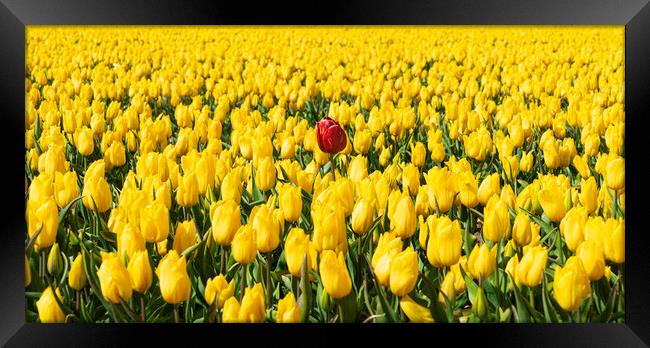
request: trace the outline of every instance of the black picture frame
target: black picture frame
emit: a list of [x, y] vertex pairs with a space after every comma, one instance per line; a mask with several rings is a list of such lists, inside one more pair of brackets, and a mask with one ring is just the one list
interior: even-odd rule
[[[600, 0], [550, 0], [539, 2], [516, 0], [450, 0], [443, 2], [408, 1], [334, 2], [253, 3], [232, 1], [221, 3], [206, 0], [196, 3], [136, 0], [95, 1], [74, 0], [0, 0], [0, 117], [4, 131], [0, 137], [3, 173], [1, 203], [0, 256], [2, 268], [0, 275], [0, 342], [8, 346], [108, 345], [115, 346], [134, 344], [139, 337], [149, 344], [226, 344], [228, 340], [251, 346], [253, 342], [269, 345], [328, 345], [346, 343], [351, 339], [384, 343], [413, 344], [421, 340], [426, 344], [462, 344], [532, 346], [607, 346], [633, 347], [650, 345], [650, 258], [647, 252], [648, 241], [643, 213], [647, 185], [642, 184], [647, 145], [643, 141], [650, 97], [650, 7], [647, 0], [622, 1]], [[628, 194], [626, 227], [630, 236], [626, 243], [625, 324], [568, 324], [390, 325], [386, 327], [379, 325], [180, 325], [169, 326], [150, 324], [34, 324], [25, 322], [24, 270], [22, 253], [26, 226], [22, 181], [24, 165], [24, 120], [25, 25], [120, 25], [124, 24], [173, 25], [203, 24], [218, 25], [244, 24], [296, 24], [479, 25], [625, 25], [625, 89], [627, 182], [632, 189]]]

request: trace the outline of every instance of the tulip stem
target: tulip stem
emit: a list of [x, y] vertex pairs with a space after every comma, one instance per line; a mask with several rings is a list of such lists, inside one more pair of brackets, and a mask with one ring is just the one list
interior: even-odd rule
[[76, 294], [75, 303], [76, 311], [79, 312], [80, 306], [80, 291], [78, 290], [77, 289]]
[[141, 316], [141, 318], [142, 322], [146, 322], [145, 311], [144, 296], [144, 292], [140, 297]]
[[245, 265], [242, 265], [242, 271], [240, 285], [240, 302], [242, 301], [245, 289], [246, 277], [246, 271], [247, 265], [243, 264]]
[[180, 321], [178, 311], [178, 304], [174, 304], [173, 307], [174, 317], [175, 323], [179, 323]]
[[271, 253], [266, 253], [265, 255], [266, 261], [266, 265], [265, 269], [266, 273], [265, 275], [266, 281], [266, 303], [269, 307], [272, 301], [272, 287], [270, 273]]
[[226, 259], [225, 255], [226, 249], [225, 251], [225, 246], [221, 245], [220, 248], [221, 248], [220, 263], [220, 274], [224, 274], [225, 270], [225, 265]]
[[330, 166], [330, 171], [332, 172], [333, 176], [333, 180], [336, 180], [335, 170], [335, 166], [333, 156], [329, 158]]

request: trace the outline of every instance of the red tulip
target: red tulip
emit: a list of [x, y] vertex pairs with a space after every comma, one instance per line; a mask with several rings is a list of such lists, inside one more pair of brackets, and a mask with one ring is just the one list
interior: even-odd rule
[[321, 151], [331, 154], [335, 154], [341, 151], [346, 147], [347, 141], [346, 133], [345, 132], [338, 122], [328, 117], [324, 117], [317, 123], [316, 132], [318, 145]]

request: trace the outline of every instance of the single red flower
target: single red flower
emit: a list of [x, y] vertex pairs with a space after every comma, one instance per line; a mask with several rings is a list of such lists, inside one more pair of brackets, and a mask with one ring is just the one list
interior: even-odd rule
[[338, 122], [328, 117], [324, 117], [316, 124], [316, 132], [318, 145], [321, 151], [331, 154], [335, 154], [343, 150], [347, 144], [347, 137], [345, 132]]

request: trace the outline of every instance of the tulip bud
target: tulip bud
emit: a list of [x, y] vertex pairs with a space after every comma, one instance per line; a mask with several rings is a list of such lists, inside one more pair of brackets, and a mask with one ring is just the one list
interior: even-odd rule
[[477, 291], [476, 296], [475, 302], [472, 307], [472, 312], [480, 318], [483, 319], [487, 313], [487, 300], [484, 291], [480, 286]]
[[510, 308], [507, 308], [505, 311], [500, 308], [499, 309], [499, 322], [502, 323], [506, 323], [510, 322], [510, 317], [511, 319], [512, 312]]
[[329, 311], [331, 308], [331, 304], [330, 295], [325, 291], [323, 291], [319, 299], [319, 303], [322, 308], [327, 311]]
[[86, 283], [86, 277], [85, 273], [83, 269], [83, 258], [81, 254], [78, 254], [71, 266], [68, 275], [68, 281], [69, 285], [72, 289], [79, 290], [83, 289]]
[[47, 267], [48, 273], [52, 275], [56, 275], [62, 271], [62, 265], [61, 254], [60, 249], [58, 243], [54, 243], [49, 252], [47, 260]]
[[452, 305], [455, 301], [455, 290], [454, 286], [455, 280], [455, 272], [448, 272], [445, 276], [441, 285], [438, 301], [443, 304], [445, 304], [445, 295], [449, 301]]

